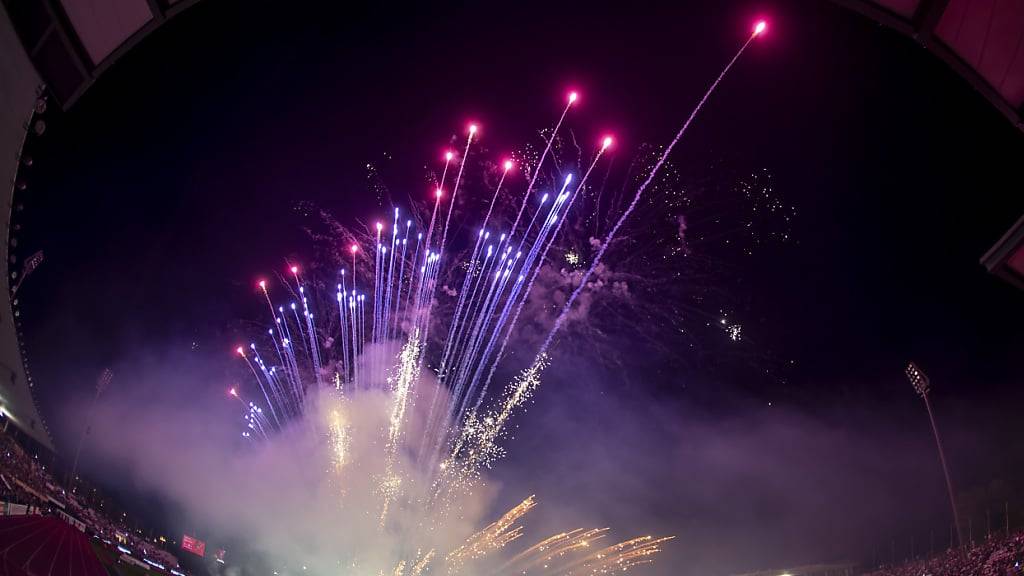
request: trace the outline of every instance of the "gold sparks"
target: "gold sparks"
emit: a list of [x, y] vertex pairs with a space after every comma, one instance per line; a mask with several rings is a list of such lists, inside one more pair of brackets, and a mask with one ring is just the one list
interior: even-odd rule
[[430, 549], [427, 553], [421, 556], [415, 563], [410, 571], [409, 576], [420, 576], [423, 572], [425, 568], [429, 565], [435, 554], [435, 549]]
[[549, 363], [547, 355], [542, 353], [536, 359], [533, 365], [523, 371], [507, 386], [498, 409], [482, 415], [470, 412], [462, 426], [461, 431], [448, 456], [440, 465], [438, 477], [435, 483], [435, 495], [442, 496], [442, 489], [451, 492], [465, 489], [479, 477], [482, 468], [489, 466], [504, 453], [498, 443], [504, 433], [506, 425], [515, 411], [527, 402], [541, 382], [540, 375]]
[[394, 372], [388, 379], [392, 394], [388, 434], [385, 456], [385, 471], [379, 487], [382, 498], [382, 503], [379, 527], [384, 528], [391, 504], [399, 494], [402, 480], [395, 470], [395, 461], [405, 419], [405, 414], [409, 404], [410, 392], [419, 373], [418, 367], [421, 351], [418, 329], [410, 335], [399, 356], [399, 363]]
[[[381, 576], [424, 576], [428, 574], [463, 576], [487, 573], [497, 576], [588, 576], [621, 575], [636, 567], [650, 562], [671, 537], [642, 536], [607, 546], [609, 528], [578, 528], [553, 535], [516, 552], [504, 553], [523, 537], [522, 519], [537, 506], [536, 497], [530, 496], [509, 510], [494, 522], [467, 537], [461, 545], [447, 553], [428, 547], [399, 555], [387, 567], [369, 572]], [[471, 490], [473, 474], [498, 451], [497, 443], [515, 410], [527, 402], [540, 382], [540, 375], [547, 365], [547, 358], [541, 358], [508, 385], [498, 406], [484, 415], [471, 414], [467, 429], [474, 431], [459, 438], [463, 446], [445, 460], [441, 474], [450, 482], [463, 482], [459, 489], [445, 489], [445, 496], [456, 496]], [[388, 458], [377, 490], [383, 496], [380, 521], [383, 530], [390, 509], [407, 488], [403, 486], [403, 477], [397, 473], [397, 444], [403, 440], [406, 404], [413, 402], [408, 397], [415, 383], [419, 350], [418, 340], [414, 339], [402, 352], [401, 358], [388, 382], [392, 396], [386, 406], [384, 425], [378, 429], [386, 443]], [[326, 412], [332, 463], [339, 476], [358, 468], [352, 448], [352, 408], [342, 396], [339, 405]], [[430, 509], [430, 497], [424, 500], [407, 499], [410, 505]], [[418, 538], [412, 542], [423, 544], [428, 540]], [[411, 476], [406, 481], [416, 483]], [[438, 513], [436, 509], [425, 517]]]
[[489, 553], [502, 548], [512, 541], [520, 537], [522, 533], [522, 527], [515, 525], [517, 521], [536, 505], [535, 496], [531, 496], [505, 513], [500, 519], [469, 537], [465, 544], [448, 554], [446, 559], [451, 573], [458, 573], [462, 566], [469, 561], [478, 559]]
[[500, 574], [523, 574], [540, 573], [557, 575], [606, 574], [619, 574], [639, 565], [649, 563], [653, 555], [661, 551], [661, 545], [674, 537], [663, 537], [641, 536], [593, 551], [593, 543], [606, 537], [608, 528], [583, 530], [579, 529], [553, 536], [515, 556], [500, 569]]
[[396, 374], [388, 379], [392, 389], [392, 406], [390, 418], [389, 439], [389, 444], [393, 449], [399, 440], [409, 400], [409, 393], [419, 372], [418, 366], [421, 350], [418, 331], [414, 331], [401, 351]]
[[[543, 355], [508, 384], [495, 407], [483, 413], [470, 412], [447, 457], [439, 465], [431, 492], [420, 499], [407, 492], [416, 484], [416, 477], [404, 478], [399, 463], [400, 447], [408, 434], [405, 427], [420, 371], [421, 339], [415, 333], [403, 347], [387, 380], [389, 396], [383, 415], [385, 419], [379, 430], [384, 448], [383, 469], [375, 484], [380, 500], [380, 530], [387, 531], [389, 514], [398, 503], [421, 508], [428, 523], [440, 517], [447, 508], [458, 510], [458, 498], [472, 491], [484, 468], [503, 453], [498, 443], [504, 438], [513, 415], [528, 402], [541, 382], [541, 375], [548, 365], [548, 358]], [[671, 538], [644, 536], [608, 545], [609, 528], [578, 528], [553, 535], [516, 552], [503, 553], [523, 536], [522, 518], [537, 506], [536, 497], [530, 496], [509, 510], [494, 522], [469, 536], [461, 545], [447, 553], [428, 547], [399, 555], [386, 567], [372, 573], [381, 576], [424, 576], [428, 574], [467, 576], [484, 572], [499, 576], [583, 576], [620, 575], [651, 560]], [[338, 403], [326, 412], [331, 464], [339, 479], [359, 467], [353, 447], [352, 408], [341, 391]], [[416, 539], [418, 545], [428, 540]]]
[[[529, 547], [512, 557], [493, 572], [497, 575], [543, 574], [549, 576], [563, 576], [593, 574], [620, 574], [633, 567], [650, 562], [653, 555], [661, 551], [661, 545], [673, 537], [642, 536], [597, 549], [595, 544], [607, 539], [609, 528], [579, 528], [551, 536]], [[538, 504], [532, 496], [507, 512], [497, 521], [469, 537], [463, 546], [446, 555], [446, 567], [450, 575], [461, 575], [479, 572], [472, 563], [504, 547], [522, 535], [522, 528], [517, 522]]]
[[593, 542], [603, 539], [608, 531], [608, 528], [585, 530], [581, 528], [556, 534], [526, 549], [512, 558], [502, 567], [502, 571], [511, 573], [525, 571], [531, 566], [541, 565], [546, 566], [572, 552], [589, 548]]
[[562, 568], [562, 573], [614, 574], [624, 572], [636, 566], [652, 562], [650, 557], [662, 550], [661, 545], [675, 537], [663, 537], [657, 538], [648, 535], [625, 541], [603, 549], [569, 564]]
[[332, 451], [333, 466], [337, 473], [341, 473], [349, 458], [351, 437], [349, 428], [342, 414], [337, 408], [330, 412], [329, 435]]

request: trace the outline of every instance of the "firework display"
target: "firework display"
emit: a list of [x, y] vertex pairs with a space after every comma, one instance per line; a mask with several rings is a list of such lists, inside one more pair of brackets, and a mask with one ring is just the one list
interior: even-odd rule
[[[643, 536], [615, 542], [606, 528], [579, 528], [559, 533], [527, 546], [516, 546], [525, 533], [520, 520], [539, 503], [531, 496], [482, 529], [466, 525], [467, 496], [487, 486], [486, 472], [502, 453], [512, 419], [530, 400], [551, 360], [550, 347], [622, 226], [642, 202], [670, 153], [747, 46], [766, 29], [760, 21], [643, 177], [630, 202], [599, 241], [587, 267], [580, 267], [571, 293], [564, 300], [526, 365], [504, 386], [494, 383], [545, 263], [555, 255], [576, 268], [580, 263], [577, 252], [551, 253], [569, 214], [583, 206], [588, 185], [614, 148], [614, 138], [604, 135], [587, 154], [579, 173], [564, 174], [554, 186], [540, 185], [542, 171], [565, 121], [580, 100], [578, 92], [570, 92], [545, 147], [531, 163], [503, 160], [492, 190], [468, 190], [465, 169], [480, 137], [480, 126], [470, 123], [458, 152], [447, 152], [425, 226], [398, 208], [371, 228], [372, 239], [345, 246], [350, 262], [332, 278], [330, 299], [323, 296], [325, 283], [306, 276], [301, 265], [291, 264], [277, 282], [260, 280], [257, 288], [268, 309], [266, 331], [235, 351], [251, 376], [251, 383], [228, 392], [243, 405], [246, 441], [260, 443], [295, 426], [312, 426], [328, 446], [329, 462], [324, 463], [342, 523], [347, 516], [373, 519], [375, 548], [356, 542], [338, 542], [335, 568], [347, 573], [411, 576], [423, 574], [506, 574], [555, 575], [616, 574], [649, 562], [670, 537]], [[469, 194], [490, 198], [469, 239], [460, 238], [456, 198]], [[453, 307], [443, 310], [436, 305], [440, 289], [452, 296]], [[456, 260], [455, 240], [469, 243], [464, 260]], [[512, 206], [497, 206], [509, 194], [520, 195]], [[740, 339], [740, 326], [729, 324], [729, 338]]]

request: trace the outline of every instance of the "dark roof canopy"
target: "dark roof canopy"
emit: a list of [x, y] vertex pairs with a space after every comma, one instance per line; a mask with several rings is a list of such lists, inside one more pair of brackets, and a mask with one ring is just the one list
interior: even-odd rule
[[1024, 104], [1024, 0], [835, 0], [840, 4], [850, 7], [912, 37], [948, 64], [966, 79], [1019, 128], [1023, 128], [1022, 115]]
[[74, 103], [103, 72], [140, 40], [172, 17], [194, 4], [198, 0], [109, 0], [102, 2], [91, 0], [32, 0], [16, 1], [4, 0], [4, 6], [33, 64], [60, 104], [66, 108]]
[[1024, 290], [1024, 216], [1022, 216], [1006, 234], [1001, 238], [999, 242], [988, 251], [981, 260], [988, 270]]

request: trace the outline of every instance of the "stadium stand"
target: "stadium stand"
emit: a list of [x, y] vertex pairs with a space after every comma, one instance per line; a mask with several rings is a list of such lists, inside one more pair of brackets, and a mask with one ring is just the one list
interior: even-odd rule
[[[111, 517], [81, 502], [79, 498], [65, 490], [46, 468], [8, 433], [0, 432], [0, 551], [0, 574], [39, 576], [54, 574], [88, 574], [93, 562], [101, 568], [99, 574], [106, 574], [105, 567], [113, 574], [166, 574], [179, 567], [177, 558], [131, 529], [127, 517]], [[51, 564], [39, 564], [37, 559], [43, 557], [53, 559]]]
[[1024, 562], [1024, 533], [1018, 532], [1010, 535], [993, 536], [978, 544], [952, 549], [933, 557], [902, 564], [886, 567], [870, 572], [868, 576], [1003, 576], [1018, 575], [1022, 573], [1021, 567]]

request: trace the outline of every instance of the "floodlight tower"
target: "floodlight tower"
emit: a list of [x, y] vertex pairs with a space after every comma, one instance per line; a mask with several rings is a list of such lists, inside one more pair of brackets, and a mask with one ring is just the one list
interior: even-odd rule
[[905, 371], [907, 377], [917, 393], [924, 401], [936, 443], [949, 497], [954, 524], [956, 529], [958, 544], [962, 546], [963, 541], [953, 487], [940, 436], [929, 399], [930, 381], [927, 376], [914, 362], [910, 362]]
[[101, 373], [97, 380], [95, 391], [89, 410], [86, 415], [84, 424], [77, 448], [73, 465], [71, 472], [70, 482], [73, 493], [77, 486], [77, 470], [80, 456], [86, 436], [90, 432], [91, 422], [96, 404], [99, 398], [109, 385], [113, 377], [112, 369], [106, 368]]

